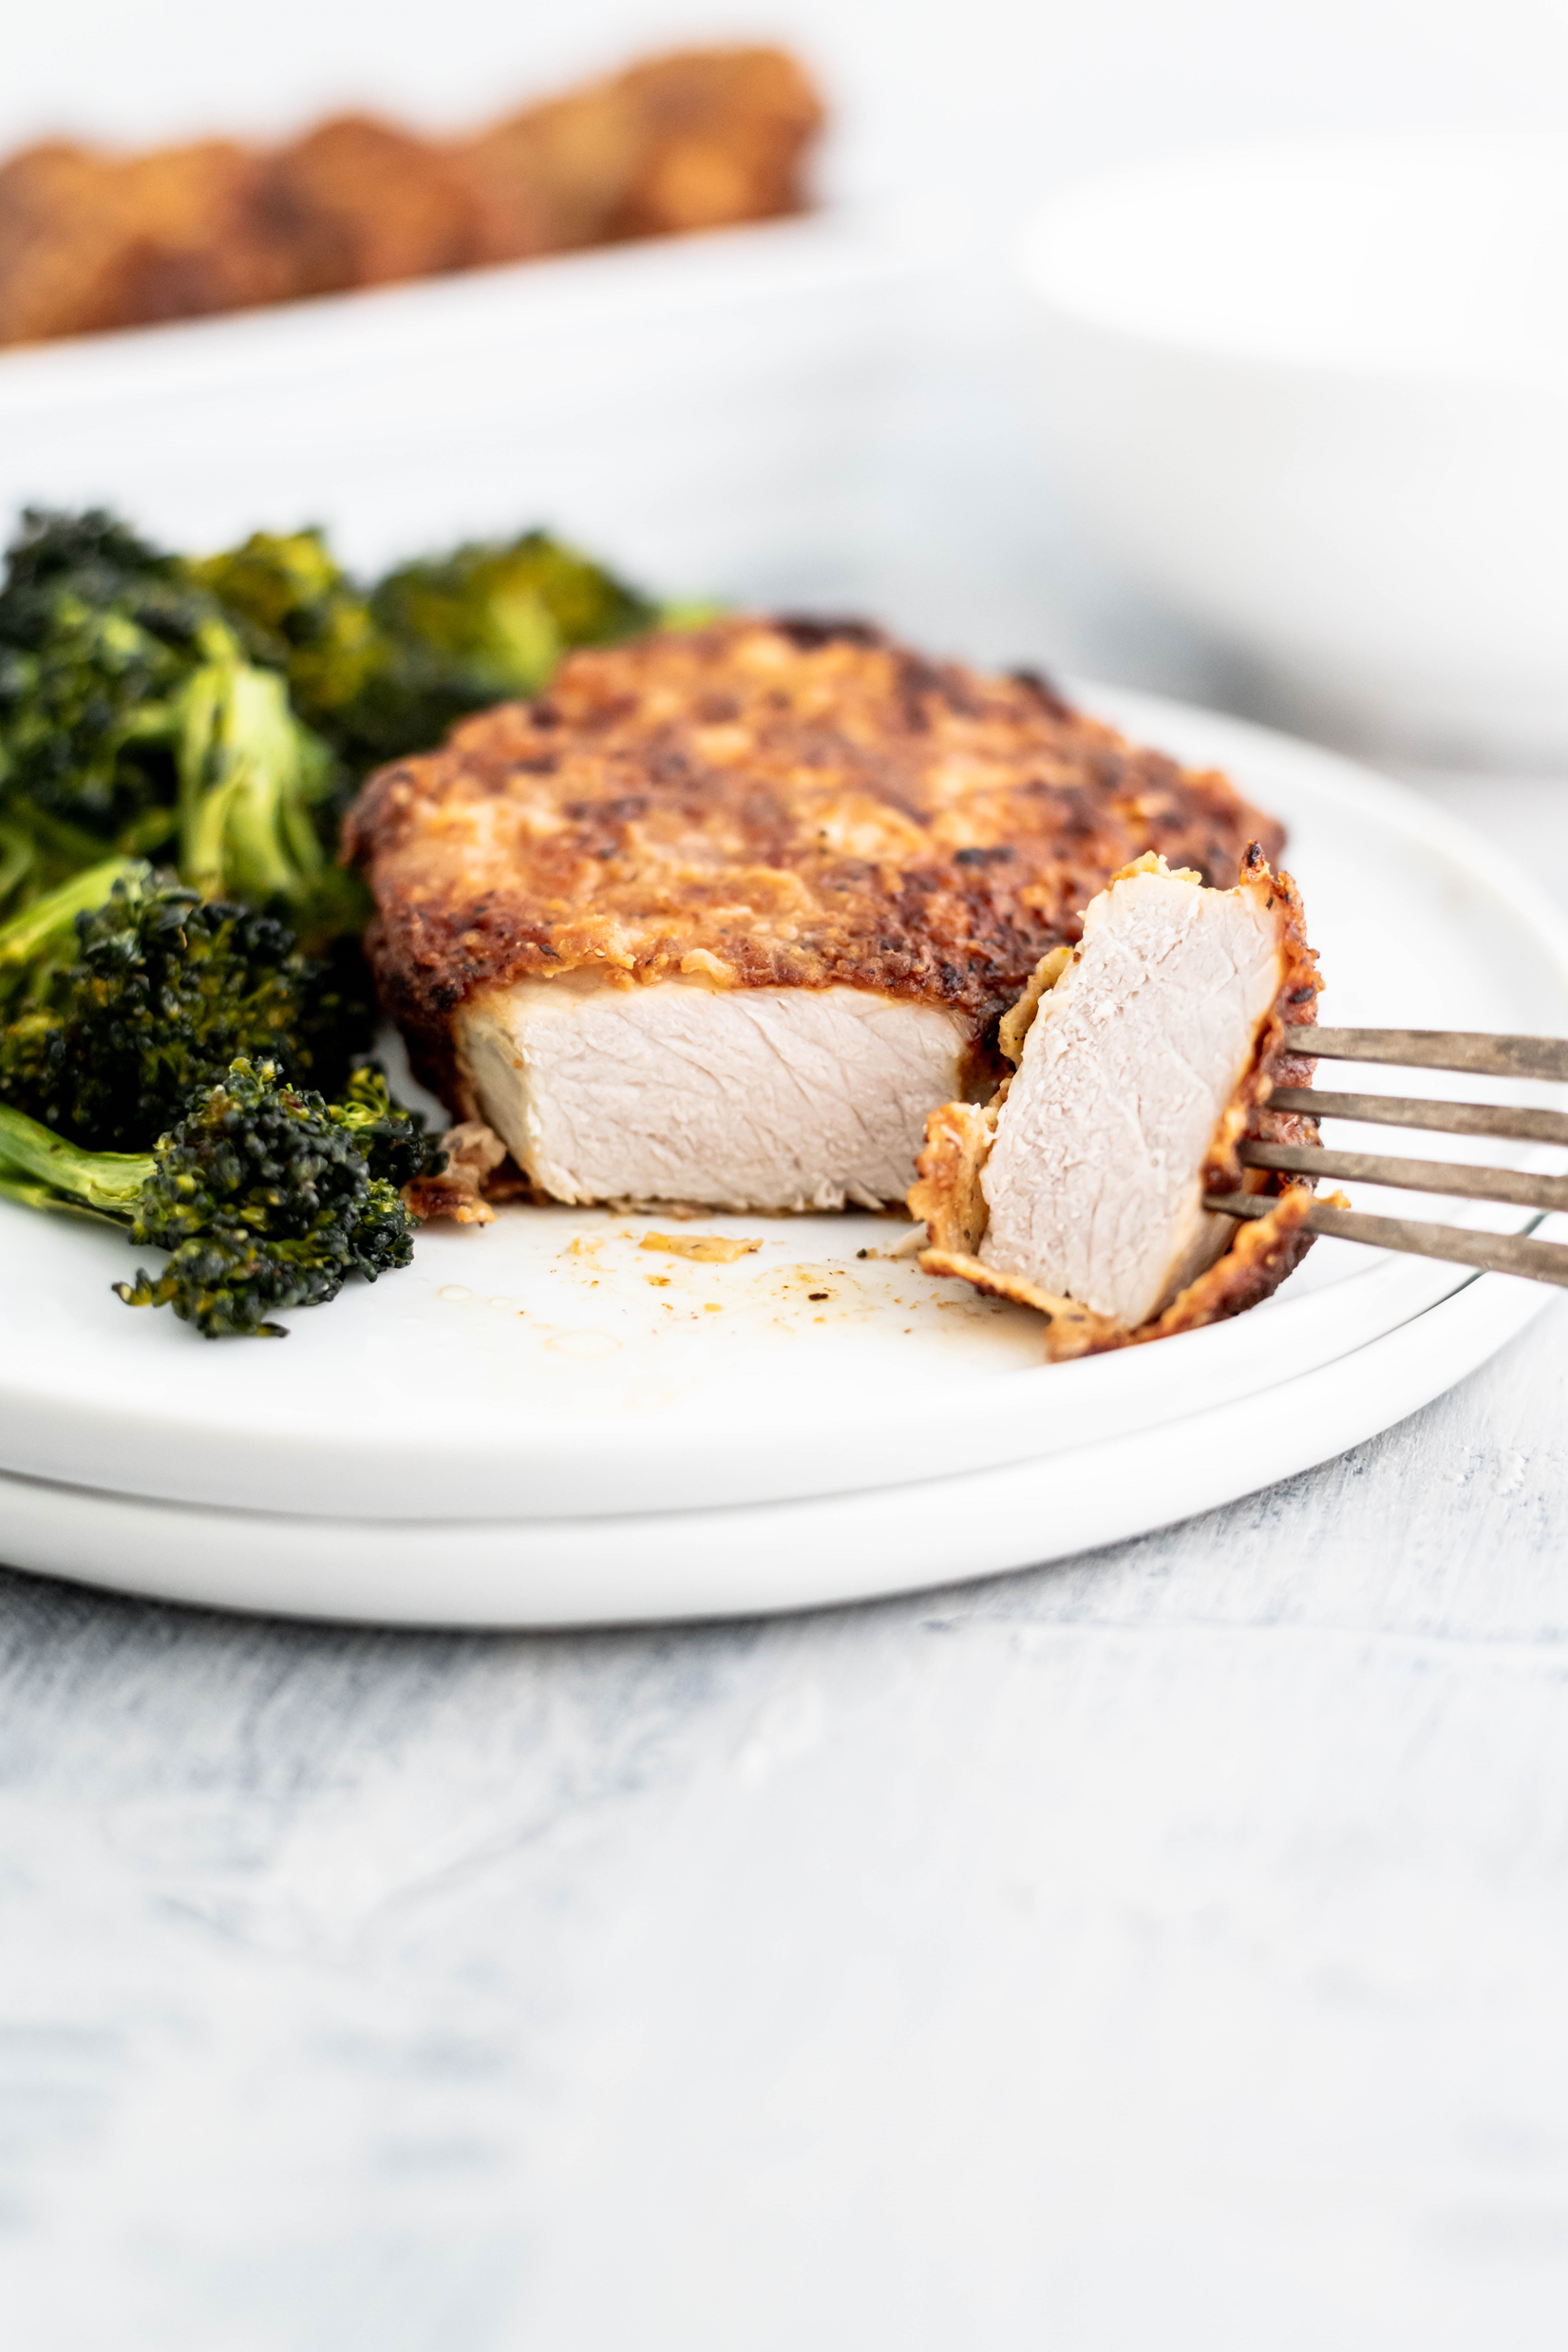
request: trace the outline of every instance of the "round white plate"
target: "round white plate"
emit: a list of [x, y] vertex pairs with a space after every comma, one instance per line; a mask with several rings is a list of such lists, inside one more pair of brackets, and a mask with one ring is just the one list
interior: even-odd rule
[[375, 1622], [524, 1627], [691, 1619], [809, 1607], [975, 1579], [1142, 1534], [1315, 1465], [1400, 1420], [1490, 1356], [1550, 1301], [1546, 1287], [1485, 1275], [1368, 1346], [1275, 1389], [1034, 1461], [872, 1491], [739, 1508], [509, 1522], [361, 1522], [212, 1509], [107, 1495], [0, 1474], [0, 1519], [7, 1556], [19, 1566], [155, 1597], [299, 1616]]
[[[1075, 1366], [1044, 1366], [1037, 1319], [889, 1257], [908, 1227], [878, 1218], [714, 1218], [700, 1227], [760, 1242], [728, 1266], [699, 1264], [642, 1246], [658, 1221], [513, 1207], [488, 1228], [424, 1233], [412, 1270], [294, 1318], [288, 1342], [208, 1346], [170, 1318], [123, 1309], [108, 1285], [133, 1261], [114, 1234], [0, 1204], [0, 1292], [9, 1343], [0, 1365], [0, 1469], [64, 1485], [179, 1502], [349, 1521], [516, 1522], [734, 1507], [897, 1485], [1072, 1454], [1277, 1388], [1396, 1331], [1464, 1283], [1464, 1270], [1322, 1243], [1274, 1300], [1237, 1322]], [[1253, 798], [1285, 817], [1335, 1021], [1568, 1032], [1568, 928], [1484, 844], [1410, 793], [1341, 760], [1239, 723], [1139, 696], [1084, 688], [1083, 700], [1188, 760], [1224, 765]], [[1445, 1375], [1439, 1318], [1427, 1333], [1439, 1387]], [[207, 1599], [227, 1595], [216, 1556]]]

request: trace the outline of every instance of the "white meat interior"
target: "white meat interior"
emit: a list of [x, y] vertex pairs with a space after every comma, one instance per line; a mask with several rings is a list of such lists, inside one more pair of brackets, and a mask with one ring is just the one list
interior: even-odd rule
[[1119, 881], [1087, 912], [1081, 956], [1044, 997], [1028, 1034], [981, 1181], [991, 1215], [980, 1255], [986, 1262], [1136, 1328], [1219, 1256], [1235, 1227], [1201, 1209], [1200, 1169], [1222, 1115], [1248, 1066], [1257, 1032], [1280, 985], [1281, 955], [1276, 926], [1253, 889], [1221, 892], [1152, 871]]
[[679, 1201], [718, 1208], [827, 1209], [900, 1201], [911, 1184], [928, 1110], [961, 1092], [969, 1025], [945, 1010], [847, 987], [721, 989], [680, 981], [621, 988], [572, 975], [556, 981], [530, 980], [474, 1000], [460, 1015], [456, 1044], [485, 1117], [535, 1180], [561, 1201]]

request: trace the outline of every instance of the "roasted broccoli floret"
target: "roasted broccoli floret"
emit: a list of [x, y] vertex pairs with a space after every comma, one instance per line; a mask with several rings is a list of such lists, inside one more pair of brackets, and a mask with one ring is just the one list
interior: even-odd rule
[[255, 535], [238, 547], [198, 561], [163, 554], [97, 510], [81, 516], [28, 513], [0, 585], [0, 911], [22, 906], [113, 848], [124, 856], [178, 857], [182, 879], [204, 894], [286, 908], [311, 945], [361, 929], [368, 910], [361, 884], [332, 862], [339, 821], [355, 786], [372, 765], [439, 741], [455, 719], [500, 698], [538, 692], [567, 647], [610, 640], [652, 623], [656, 610], [601, 568], [541, 533], [398, 568], [367, 595], [342, 572], [318, 531]]
[[190, 567], [147, 546], [104, 516], [28, 516], [0, 588], [0, 902], [20, 903], [113, 846], [126, 856], [176, 852], [184, 879], [204, 894], [289, 906], [303, 928], [320, 937], [363, 926], [363, 905], [355, 885], [331, 866], [340, 779], [331, 749], [295, 714], [281, 670], [251, 658], [237, 620]]
[[330, 733], [334, 718], [356, 700], [372, 674], [381, 650], [368, 600], [333, 558], [320, 530], [312, 528], [290, 534], [255, 533], [239, 546], [186, 564], [188, 577], [217, 598], [242, 635], [253, 658], [284, 672], [294, 710], [310, 726]]
[[277, 919], [222, 900], [210, 901], [141, 864], [93, 868], [0, 930], [0, 1003], [10, 973], [22, 967], [25, 991], [0, 1030], [0, 1095], [79, 1144], [106, 1151], [142, 1148], [181, 1113], [193, 1089], [217, 1080], [237, 1055], [278, 1057], [298, 1080], [335, 1094], [373, 1034], [374, 1005], [358, 946], [344, 940], [328, 961], [302, 955], [289, 927]]
[[444, 1164], [435, 1140], [426, 1133], [424, 1115], [394, 1102], [384, 1072], [371, 1062], [353, 1070], [333, 1108], [333, 1116], [353, 1135], [373, 1174], [400, 1188]]
[[[30, 906], [41, 897], [104, 862], [104, 840], [48, 813], [24, 796], [6, 798], [3, 732], [0, 729], [0, 918]], [[158, 830], [172, 840], [176, 823], [173, 810], [163, 810], [158, 826], [142, 825], [128, 827], [130, 837]], [[116, 863], [132, 863], [128, 857]]]
[[445, 559], [414, 562], [390, 571], [371, 593], [368, 608], [378, 643], [377, 658], [357, 696], [325, 726], [348, 763], [357, 770], [440, 740], [456, 719], [502, 698], [535, 694], [546, 684], [564, 650], [614, 640], [653, 624], [657, 609], [604, 569], [540, 531], [510, 542], [463, 545]]
[[241, 546], [185, 567], [189, 578], [220, 599], [254, 658], [284, 671], [294, 708], [333, 748], [355, 780], [375, 763], [437, 742], [456, 718], [503, 697], [538, 692], [569, 647], [611, 640], [652, 623], [656, 610], [600, 567], [540, 531], [510, 543], [463, 545], [449, 557], [399, 566], [366, 596], [333, 560], [319, 530], [288, 535], [255, 534]]
[[654, 619], [653, 608], [607, 571], [543, 532], [534, 531], [510, 544], [466, 543], [445, 559], [412, 562], [389, 572], [373, 594], [370, 610], [378, 626], [401, 644], [416, 644], [450, 666], [453, 677], [465, 673], [492, 692], [528, 693], [541, 686], [564, 648], [621, 637]]
[[0, 596], [0, 804], [26, 805], [106, 843], [140, 825], [136, 848], [156, 849], [172, 834], [173, 758], [165, 704], [196, 659], [198, 632], [217, 614], [210, 598], [180, 580], [178, 566], [100, 511], [73, 517], [28, 512], [9, 554]]
[[389, 1179], [372, 1173], [354, 1118], [286, 1084], [277, 1064], [238, 1058], [219, 1083], [195, 1092], [182, 1119], [148, 1153], [90, 1153], [15, 1110], [0, 1105], [0, 1193], [31, 1205], [84, 1210], [123, 1225], [134, 1244], [169, 1250], [163, 1271], [113, 1286], [127, 1305], [169, 1305], [207, 1337], [285, 1335], [269, 1318], [276, 1311], [331, 1300], [351, 1273], [370, 1280], [410, 1262], [413, 1223]]
[[329, 747], [294, 715], [284, 678], [243, 658], [236, 637], [225, 625], [214, 624], [201, 634], [202, 661], [188, 675], [171, 705], [179, 781], [179, 860], [181, 878], [203, 895], [291, 908], [303, 928], [316, 929], [348, 886], [330, 865], [317, 817], [331, 795], [333, 762]]
[[0, 926], [0, 1006], [35, 988], [44, 974], [73, 951], [80, 919], [103, 906], [118, 886], [133, 884], [151, 870], [140, 862], [116, 858], [85, 867], [46, 894], [31, 901], [24, 912]]

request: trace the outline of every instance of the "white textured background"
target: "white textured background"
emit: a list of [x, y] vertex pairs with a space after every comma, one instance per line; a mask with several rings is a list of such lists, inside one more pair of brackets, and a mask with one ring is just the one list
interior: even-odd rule
[[1486, 1373], [1401, 1430], [1319, 1472], [1168, 1534], [985, 1588], [759, 1626], [547, 1639], [418, 1637], [255, 1626], [95, 1599], [22, 1579], [0, 1586], [0, 2242], [8, 2342], [40, 2352], [1556, 2352], [1568, 2326], [1568, 1465], [1560, 1411], [1568, 1311], [1557, 1310]]

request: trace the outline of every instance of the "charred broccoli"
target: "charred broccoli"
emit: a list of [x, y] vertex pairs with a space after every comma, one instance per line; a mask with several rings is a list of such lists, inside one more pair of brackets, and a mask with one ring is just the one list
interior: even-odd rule
[[198, 560], [164, 554], [98, 510], [76, 516], [28, 512], [0, 584], [0, 909], [21, 907], [106, 853], [178, 858], [181, 879], [204, 894], [285, 908], [312, 943], [363, 928], [367, 908], [359, 883], [332, 863], [338, 823], [352, 790], [370, 766], [438, 741], [456, 718], [502, 697], [537, 692], [566, 648], [621, 637], [656, 620], [656, 609], [593, 562], [540, 532], [397, 568], [368, 592], [349, 580], [317, 531], [254, 535], [239, 547]]
[[285, 903], [322, 931], [353, 926], [349, 884], [330, 876], [328, 843], [335, 838], [332, 753], [294, 713], [277, 672], [252, 661], [221, 602], [177, 559], [160, 554], [100, 512], [75, 517], [28, 513], [0, 587], [0, 903], [22, 904], [112, 847], [131, 857], [177, 849], [184, 878], [205, 894]]
[[9, 806], [27, 806], [106, 844], [138, 825], [154, 835], [135, 846], [156, 848], [168, 836], [173, 766], [163, 709], [196, 657], [197, 634], [217, 609], [181, 581], [178, 566], [100, 511], [74, 517], [29, 512], [9, 553], [0, 595], [0, 791]]
[[73, 943], [80, 920], [102, 906], [118, 886], [133, 882], [151, 870], [136, 860], [113, 859], [85, 868], [30, 903], [24, 912], [0, 926], [0, 1005], [30, 990]]
[[[364, 913], [355, 881], [330, 863], [321, 825], [332, 794], [334, 759], [327, 745], [293, 714], [283, 676], [243, 659], [237, 639], [226, 626], [216, 624], [201, 634], [202, 663], [191, 672], [169, 708], [176, 739], [179, 801], [179, 860], [181, 878], [204, 896], [238, 899], [255, 905], [287, 908], [301, 929], [318, 939], [363, 927]], [[327, 826], [335, 840], [337, 815], [331, 813]]]
[[216, 597], [236, 626], [253, 658], [284, 673], [293, 708], [307, 724], [330, 735], [337, 715], [354, 703], [371, 676], [381, 651], [368, 600], [333, 558], [319, 528], [288, 534], [255, 533], [237, 547], [185, 564], [190, 579]]
[[216, 1081], [237, 1054], [279, 1057], [297, 1079], [336, 1092], [372, 1034], [374, 1010], [361, 958], [346, 942], [331, 961], [305, 957], [281, 920], [223, 901], [208, 901], [141, 865], [97, 868], [0, 929], [0, 993], [5, 990], [8, 963], [28, 955], [27, 993], [0, 1031], [0, 1095], [84, 1146], [115, 1151], [142, 1148], [181, 1112], [193, 1088]]
[[439, 741], [454, 720], [497, 699], [538, 692], [568, 647], [609, 641], [652, 624], [656, 609], [600, 567], [540, 531], [508, 543], [464, 545], [449, 556], [400, 566], [367, 594], [357, 590], [331, 557], [319, 531], [285, 535], [255, 534], [240, 547], [187, 566], [189, 577], [221, 599], [255, 659], [283, 669], [294, 708], [333, 748], [354, 782], [372, 765]]
[[412, 743], [435, 744], [462, 715], [503, 698], [528, 696], [541, 691], [565, 650], [614, 640], [653, 625], [657, 610], [600, 566], [538, 530], [509, 544], [468, 543], [444, 559], [414, 562], [389, 572], [370, 596], [370, 610], [385, 654], [349, 712], [364, 765], [398, 755]]
[[0, 721], [0, 910], [26, 908], [39, 898], [104, 860], [104, 841], [47, 813], [25, 797], [6, 798], [3, 721]]
[[374, 1064], [366, 1063], [350, 1073], [339, 1101], [332, 1106], [332, 1116], [353, 1136], [373, 1175], [399, 1189], [432, 1169], [432, 1164], [445, 1166], [434, 1139], [425, 1133], [424, 1115], [394, 1102], [384, 1072]]
[[0, 1194], [38, 1205], [87, 1207], [173, 1252], [165, 1272], [118, 1288], [131, 1303], [167, 1303], [208, 1335], [266, 1330], [269, 1310], [332, 1297], [346, 1275], [406, 1263], [411, 1227], [397, 1190], [427, 1171], [435, 1150], [420, 1117], [394, 1105], [379, 1070], [352, 1067], [369, 1040], [374, 1008], [358, 939], [368, 909], [362, 882], [334, 863], [338, 825], [349, 798], [369, 767], [434, 743], [456, 719], [501, 697], [537, 692], [565, 649], [628, 635], [661, 617], [655, 608], [594, 563], [541, 533], [401, 567], [368, 590], [343, 573], [318, 531], [267, 535], [200, 561], [164, 553], [100, 512], [26, 515], [0, 585]]
[[273, 1312], [333, 1299], [350, 1273], [371, 1280], [410, 1262], [413, 1224], [389, 1177], [373, 1172], [362, 1141], [366, 1122], [287, 1085], [276, 1064], [237, 1058], [220, 1082], [194, 1093], [183, 1118], [147, 1153], [90, 1153], [11, 1109], [0, 1105], [0, 1194], [35, 1206], [84, 1210], [124, 1227], [132, 1243], [171, 1252], [163, 1270], [113, 1287], [131, 1305], [166, 1305], [208, 1337], [285, 1335]]

